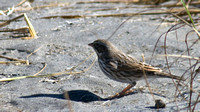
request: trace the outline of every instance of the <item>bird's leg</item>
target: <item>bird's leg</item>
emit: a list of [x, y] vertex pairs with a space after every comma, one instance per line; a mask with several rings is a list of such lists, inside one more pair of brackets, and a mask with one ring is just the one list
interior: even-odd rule
[[108, 98], [111, 99], [118, 98], [130, 93], [134, 92], [131, 90], [130, 89], [136, 85], [136, 82], [132, 82], [134, 83], [130, 84], [120, 92]]
[[130, 90], [130, 89], [134, 86], [130, 84], [120, 92], [119, 95], [124, 95], [128, 94]]
[[[121, 97], [127, 94], [127, 90], [128, 92], [133, 86], [130, 84], [120, 92], [115, 94], [115, 95], [109, 97], [109, 99], [112, 99]], [[128, 93], [130, 93], [129, 91]]]

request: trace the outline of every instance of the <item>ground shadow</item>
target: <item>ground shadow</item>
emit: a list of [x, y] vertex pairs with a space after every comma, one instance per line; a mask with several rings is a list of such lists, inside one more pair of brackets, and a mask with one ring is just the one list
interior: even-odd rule
[[[78, 102], [84, 102], [86, 103], [96, 101], [104, 101], [116, 99], [120, 98], [122, 97], [112, 98], [102, 98], [99, 96], [87, 90], [73, 90], [69, 91], [66, 91], [62, 94], [36, 94], [27, 96], [23, 96], [19, 98], [27, 98], [42, 97], [48, 97], [52, 98], [65, 99]], [[126, 95], [124, 96], [130, 95], [136, 93], [134, 92]]]
[[[106, 97], [108, 98], [102, 98], [99, 96], [87, 90], [69, 90], [71, 91], [66, 91], [62, 94], [35, 94], [27, 96], [23, 96], [19, 98], [27, 98], [42, 97], [47, 97], [61, 99], [65, 99], [78, 102], [84, 102], [86, 103], [96, 101], [104, 101], [118, 99], [122, 97], [138, 93], [138, 91], [135, 91], [126, 95], [114, 98]], [[161, 96], [160, 94], [153, 93], [154, 95], [158, 95]], [[154, 109], [154, 107], [146, 107], [149, 108]], [[149, 94], [151, 93], [147, 92], [145, 93], [149, 93]], [[162, 97], [164, 97], [163, 95]]]
[[70, 91], [66, 91], [62, 94], [35, 94], [26, 96], [22, 96], [19, 98], [28, 98], [43, 97], [47, 97], [61, 99], [65, 99], [78, 102], [84, 102], [88, 103], [86, 102], [99, 101], [105, 101], [106, 99], [100, 97], [86, 90], [72, 90]]
[[42, 97], [47, 97], [61, 99], [65, 99], [63, 95], [64, 94], [32, 94], [34, 95], [22, 96], [19, 98], [29, 98]]
[[65, 98], [68, 100], [80, 102], [85, 102], [100, 101], [105, 101], [105, 99], [100, 97], [100, 96], [97, 95], [87, 90], [73, 90], [69, 91], [65, 91], [64, 94]]

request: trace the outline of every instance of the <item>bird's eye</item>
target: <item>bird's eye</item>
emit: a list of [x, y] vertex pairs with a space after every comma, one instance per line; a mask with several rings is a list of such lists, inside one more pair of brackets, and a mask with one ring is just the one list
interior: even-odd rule
[[95, 49], [96, 49], [98, 53], [101, 53], [105, 51], [106, 50], [104, 46], [100, 45], [95, 45]]

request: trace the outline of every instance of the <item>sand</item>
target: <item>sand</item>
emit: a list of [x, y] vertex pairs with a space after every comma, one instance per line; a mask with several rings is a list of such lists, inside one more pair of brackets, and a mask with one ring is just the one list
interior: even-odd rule
[[[152, 93], [153, 91], [154, 99], [146, 85], [145, 80], [138, 81], [134, 89], [143, 88], [142, 92], [138, 90], [129, 95], [117, 99], [107, 100], [105, 98], [121, 91], [127, 84], [114, 81], [105, 76], [101, 71], [96, 60], [94, 65], [88, 71], [77, 74], [65, 74], [53, 77], [39, 78], [28, 78], [6, 82], [0, 82], [0, 107], [2, 112], [15, 111], [33, 112], [37, 111], [44, 112], [65, 112], [69, 111], [82, 112], [102, 112], [100, 111], [115, 112], [152, 111], [158, 111], [154, 107], [155, 103], [154, 98], [163, 100], [166, 104], [166, 108], [158, 109], [161, 111], [176, 111], [182, 109], [187, 110], [189, 95], [189, 89], [184, 84], [189, 86], [189, 81], [190, 73], [188, 72], [183, 76], [189, 80], [178, 86], [181, 90], [181, 95], [177, 95], [176, 87], [171, 79], [150, 79], [148, 80]], [[0, 55], [26, 60], [27, 56], [36, 49], [41, 48], [28, 58], [31, 64], [0, 64], [0, 78], [16, 77], [23, 76], [31, 76], [38, 72], [46, 65], [46, 68], [38, 75], [61, 72], [76, 66], [89, 56], [94, 52], [92, 48], [87, 45], [97, 39], [106, 39], [117, 29], [120, 24], [129, 17], [91, 17], [66, 19], [60, 18], [42, 19], [42, 17], [60, 15], [88, 15], [138, 12], [142, 10], [146, 10], [143, 5], [139, 5], [119, 3], [94, 3], [80, 4], [72, 3], [68, 0], [60, 0], [59, 3], [71, 3], [67, 6], [61, 7], [50, 7], [25, 11], [21, 11], [15, 12], [11, 15], [6, 17], [1, 15], [1, 20], [7, 20], [16, 17], [22, 13], [26, 13], [37, 32], [38, 38], [29, 40], [22, 40], [19, 38], [14, 38], [10, 37], [11, 33], [0, 33]], [[169, 30], [175, 23], [164, 22], [160, 24], [163, 21], [160, 19], [166, 15], [145, 15], [141, 16], [135, 16], [121, 26], [117, 32], [111, 37], [110, 41], [120, 49], [142, 61], [142, 55], [143, 53], [147, 63], [149, 63], [151, 56], [157, 40], [163, 33]], [[186, 33], [192, 30], [189, 26], [184, 26], [176, 31], [167, 34], [167, 52], [170, 54], [181, 54], [186, 50], [185, 37]], [[189, 67], [188, 59], [181, 59], [170, 67], [171, 73], [181, 76]], [[151, 64], [161, 68], [167, 70], [166, 61], [164, 57], [153, 57]], [[96, 56], [95, 54], [81, 65], [76, 68], [73, 72], [80, 72], [91, 65]], [[154, 55], [160, 55], [164, 54], [164, 34], [159, 42]], [[24, 20], [20, 19], [3, 28], [19, 28], [27, 25]], [[196, 92], [193, 93], [192, 101], [196, 100], [200, 86], [199, 76], [195, 78], [193, 86]], [[6, 9], [20, 2], [20, 0], [16, 0], [12, 3], [5, 0], [0, 0], [1, 9]], [[199, 50], [200, 44], [195, 44], [190, 51], [191, 55], [199, 57]], [[98, 11], [93, 11], [104, 8], [121, 7], [140, 7], [142, 8], [132, 8], [116, 10]], [[31, 6], [46, 5], [53, 1], [45, 0], [35, 0]], [[197, 37], [194, 33], [189, 36], [188, 44], [191, 45]], [[170, 64], [175, 61], [176, 57], [170, 57], [168, 61]], [[68, 100], [63, 96], [68, 91]], [[8, 60], [0, 57], [0, 61], [10, 61]], [[200, 110], [200, 106], [198, 103], [196, 110]], [[197, 62], [193, 60], [192, 63]], [[92, 12], [86, 12], [92, 10]]]

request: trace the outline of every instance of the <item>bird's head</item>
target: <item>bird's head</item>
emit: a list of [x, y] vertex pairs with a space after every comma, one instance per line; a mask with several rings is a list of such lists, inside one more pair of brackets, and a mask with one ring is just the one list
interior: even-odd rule
[[117, 49], [109, 42], [109, 41], [101, 39], [97, 39], [99, 40], [96, 40], [93, 42], [89, 44], [88, 45], [92, 47], [93, 47], [93, 48], [98, 56], [99, 57], [103, 56], [102, 55], [106, 56], [107, 55], [111, 55], [109, 54]]

